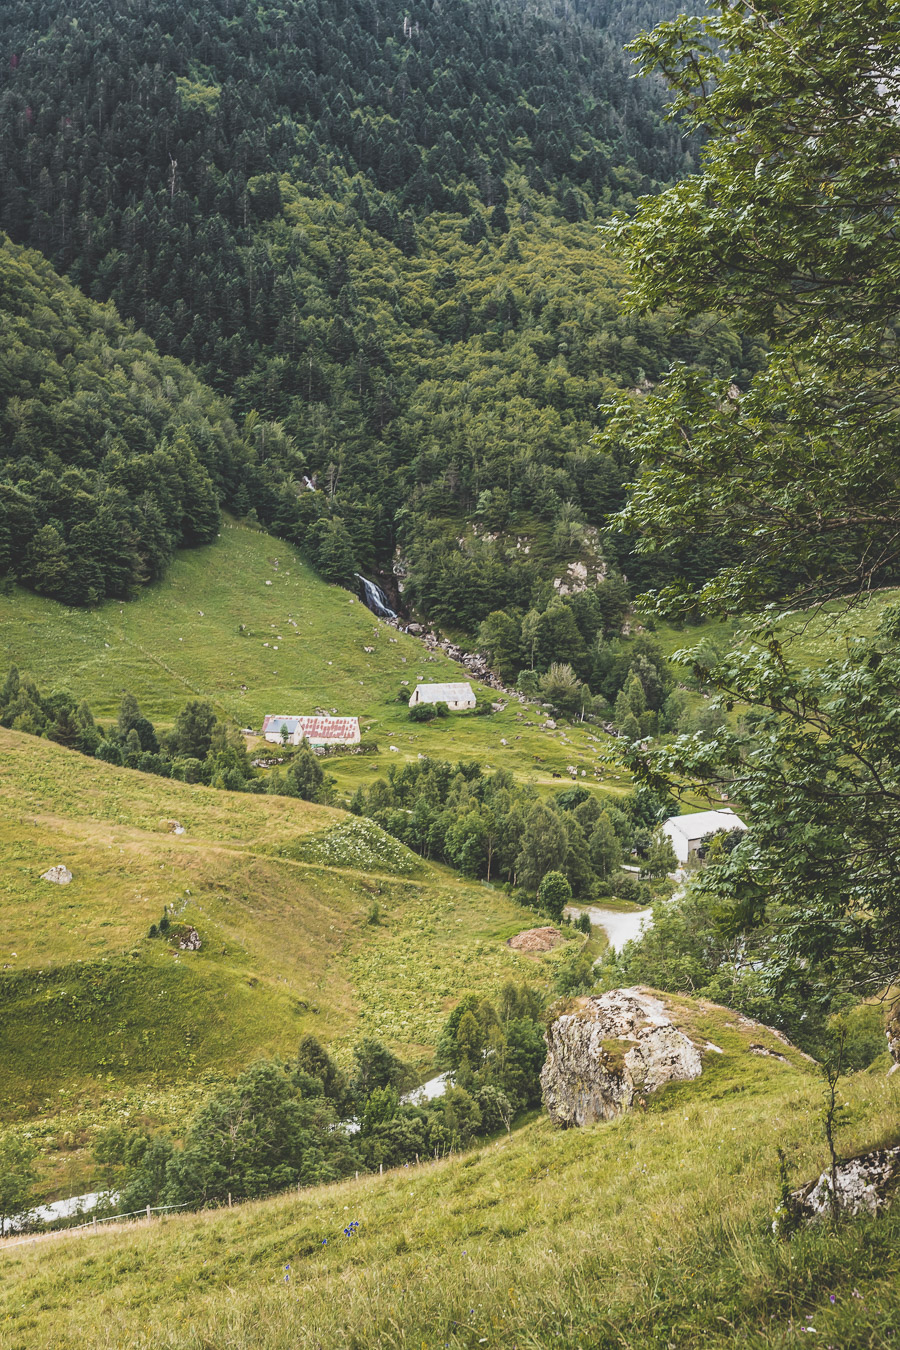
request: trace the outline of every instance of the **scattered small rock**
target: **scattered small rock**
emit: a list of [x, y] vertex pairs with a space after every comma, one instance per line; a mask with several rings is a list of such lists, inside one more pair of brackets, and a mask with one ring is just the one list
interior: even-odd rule
[[172, 820], [168, 822], [170, 828], [170, 832], [176, 835], [180, 835], [185, 833], [185, 827], [176, 820]]
[[789, 1063], [788, 1057], [776, 1051], [770, 1049], [761, 1044], [755, 1043], [749, 1046], [750, 1053], [762, 1056], [773, 1058], [785, 1063]]
[[63, 864], [53, 866], [41, 875], [41, 879], [55, 884], [66, 885], [70, 883], [73, 879], [73, 873]]

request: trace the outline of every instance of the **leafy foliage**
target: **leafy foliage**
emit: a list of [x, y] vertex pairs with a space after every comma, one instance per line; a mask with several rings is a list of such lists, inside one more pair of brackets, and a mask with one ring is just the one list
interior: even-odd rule
[[[898, 364], [894, 272], [895, 206], [900, 178], [896, 12], [882, 0], [823, 7], [801, 0], [751, 5], [740, 1], [703, 20], [681, 18], [634, 43], [646, 66], [661, 68], [675, 88], [675, 108], [709, 134], [699, 173], [643, 205], [634, 222], [616, 227], [631, 261], [637, 309], [671, 302], [694, 314], [713, 304], [759, 335], [771, 351], [748, 390], [679, 368], [642, 404], [621, 405], [605, 432], [646, 466], [623, 519], [651, 550], [693, 537], [726, 538], [737, 555], [698, 595], [707, 612], [767, 608], [750, 646], [717, 662], [692, 661], [695, 678], [718, 691], [721, 712], [744, 709], [747, 738], [725, 725], [648, 755], [632, 746], [631, 765], [655, 787], [672, 777], [728, 792], [748, 813], [752, 827], [734, 850], [706, 870], [698, 886], [733, 906], [735, 924], [773, 924], [766, 968], [770, 980], [802, 989], [810, 963], [826, 977], [880, 987], [900, 974], [896, 800], [900, 768], [896, 731], [900, 692], [897, 612], [888, 612], [879, 633], [812, 672], [796, 663], [776, 617], [778, 603], [855, 595], [898, 574], [896, 439]], [[699, 601], [678, 584], [659, 596], [659, 607], [684, 612]]]
[[[114, 1126], [98, 1135], [96, 1160], [108, 1169], [110, 1180], [122, 1185], [121, 1203], [132, 1209], [155, 1204], [199, 1206], [261, 1196], [290, 1187], [328, 1183], [357, 1170], [396, 1166], [467, 1145], [478, 1135], [509, 1127], [516, 1113], [540, 1101], [539, 1071], [545, 1055], [540, 998], [528, 987], [506, 984], [495, 1009], [492, 1003], [467, 994], [451, 1013], [441, 1038], [442, 1065], [452, 1070], [455, 1081], [441, 1098], [429, 1102], [403, 1101], [399, 1095], [413, 1083], [409, 1068], [373, 1036], [363, 1037], [353, 1048], [353, 1070], [348, 1079], [314, 1035], [302, 1037], [295, 1066], [267, 1060], [256, 1063], [202, 1106], [179, 1148], [165, 1135], [152, 1136]], [[351, 1109], [358, 1115], [358, 1132], [343, 1129], [339, 1117]]]
[[619, 952], [608, 948], [598, 972], [602, 988], [641, 984], [678, 993], [690, 993], [723, 1004], [779, 1030], [804, 1051], [822, 1060], [827, 1059], [842, 1028], [846, 1044], [845, 1066], [851, 1070], [862, 1070], [885, 1053], [884, 1010], [880, 1003], [862, 1004], [850, 993], [835, 988], [824, 967], [809, 962], [799, 986], [774, 993], [764, 971], [777, 944], [783, 905], [772, 904], [767, 921], [748, 934], [742, 929], [737, 906], [720, 892], [703, 886], [701, 872], [681, 895], [654, 901], [652, 925]]
[[151, 341], [122, 322], [111, 308], [88, 301], [69, 283], [58, 278], [42, 258], [0, 239], [0, 576], [11, 573], [37, 591], [70, 604], [94, 604], [105, 596], [126, 597], [139, 585], [160, 578], [177, 547], [209, 542], [219, 531], [219, 500], [229, 495], [248, 458], [224, 404], [176, 359], [160, 356]]
[[[167, 356], [179, 356], [233, 402], [252, 456], [226, 467], [185, 438], [213, 485], [191, 484], [205, 506], [185, 515], [183, 538], [210, 537], [217, 498], [300, 546], [325, 578], [338, 582], [391, 563], [399, 542], [407, 571], [407, 599], [437, 620], [471, 631], [498, 606], [544, 604], [548, 581], [570, 563], [621, 562], [619, 547], [598, 537], [632, 470], [626, 455], [586, 451], [597, 403], [613, 389], [640, 386], [685, 354], [716, 375], [753, 361], [729, 326], [707, 318], [674, 331], [670, 320], [620, 315], [621, 268], [595, 250], [594, 221], [683, 172], [694, 162], [677, 129], [664, 124], [660, 91], [635, 83], [615, 41], [649, 9], [641, 2], [622, 17], [606, 5], [524, 9], [502, 0], [415, 5], [402, 15], [383, 0], [230, 6], [207, 0], [180, 7], [158, 0], [124, 14], [111, 0], [12, 0], [0, 18], [3, 50], [13, 54], [0, 75], [0, 133], [10, 149], [0, 184], [0, 219], [15, 240], [38, 247], [69, 279], [146, 329]], [[32, 583], [55, 595], [66, 583], [61, 543], [49, 532], [36, 540]], [[632, 579], [671, 572], [667, 559], [629, 568]], [[145, 571], [164, 563], [148, 526]], [[70, 597], [83, 602], [99, 583], [85, 579]], [[706, 579], [710, 561], [692, 557], [686, 564]], [[171, 448], [184, 478], [187, 449]]]
[[423, 759], [388, 772], [388, 777], [356, 790], [349, 807], [354, 814], [366, 816], [420, 855], [446, 862], [468, 875], [490, 880], [503, 878], [540, 899], [539, 887], [548, 874], [560, 874], [569, 896], [588, 898], [607, 886], [624, 853], [649, 848], [652, 829], [669, 810], [669, 801], [646, 792], [607, 801], [582, 789], [564, 789], [546, 804], [537, 799], [533, 789], [518, 787], [506, 770], [487, 774], [479, 764]]
[[33, 1143], [16, 1135], [11, 1130], [0, 1135], [0, 1237], [5, 1236], [7, 1222], [27, 1212], [31, 1205], [37, 1174], [34, 1165], [37, 1149]]

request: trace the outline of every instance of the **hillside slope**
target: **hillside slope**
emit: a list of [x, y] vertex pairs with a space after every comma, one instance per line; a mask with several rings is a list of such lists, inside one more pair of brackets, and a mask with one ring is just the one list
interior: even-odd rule
[[0, 233], [0, 576], [10, 572], [39, 592], [75, 604], [91, 604], [108, 595], [126, 597], [141, 584], [161, 577], [177, 546], [208, 542], [218, 532], [220, 499], [229, 495], [251, 456], [236, 430], [226, 405], [177, 359], [161, 356], [150, 339], [122, 320], [113, 307], [89, 300], [36, 253], [15, 246]]
[[[299, 544], [326, 577], [346, 580], [353, 570], [390, 569], [402, 545], [412, 597], [423, 611], [470, 631], [499, 605], [544, 606], [556, 564], [582, 560], [584, 523], [597, 530], [618, 506], [631, 466], [587, 450], [601, 399], [657, 377], [676, 359], [694, 360], [728, 378], [742, 378], [758, 358], [729, 326], [711, 318], [679, 327], [670, 315], [639, 319], [621, 314], [622, 267], [599, 245], [596, 223], [689, 170], [694, 161], [675, 124], [665, 123], [660, 86], [635, 79], [618, 42], [625, 26], [672, 13], [671, 0], [632, 3], [618, 20], [608, 5], [465, 0], [397, 6], [392, 0], [282, 0], [257, 4], [148, 0], [134, 11], [103, 0], [9, 0], [0, 13], [0, 132], [12, 149], [0, 185], [0, 222], [16, 241], [35, 246], [94, 299], [111, 300], [159, 344], [232, 399], [257, 456], [226, 496], [240, 516], [252, 508], [274, 532]], [[649, 564], [630, 559], [629, 579], [639, 587]], [[540, 548], [515, 548], [524, 537], [538, 536]], [[319, 491], [296, 490], [306, 475]]]
[[408, 696], [417, 682], [468, 679], [468, 673], [441, 653], [430, 654], [419, 641], [384, 624], [346, 591], [323, 583], [289, 546], [260, 532], [227, 521], [211, 546], [179, 553], [167, 577], [129, 604], [108, 603], [92, 610], [69, 609], [16, 588], [0, 596], [0, 668], [15, 663], [47, 690], [57, 685], [88, 701], [98, 719], [113, 718], [126, 689], [136, 696], [145, 714], [157, 723], [170, 723], [186, 700], [202, 695], [237, 724], [259, 730], [265, 713], [311, 713], [318, 707], [361, 718], [365, 735], [378, 743], [378, 754], [332, 758], [325, 765], [346, 791], [383, 773], [391, 764], [423, 754], [451, 760], [475, 759], [547, 788], [572, 765], [585, 782], [624, 791], [626, 777], [603, 760], [612, 742], [601, 730], [579, 727], [542, 730], [543, 711], [514, 702], [489, 718], [462, 714], [427, 724], [412, 724], [398, 693]]
[[[107, 765], [30, 736], [0, 730], [0, 1119], [35, 1122], [50, 1176], [84, 1191], [92, 1173], [86, 1153], [96, 1126], [124, 1111], [177, 1126], [213, 1083], [235, 1073], [260, 1056], [294, 1056], [301, 1033], [312, 1032], [344, 1055], [362, 1033], [382, 1038], [420, 1070], [428, 1069], [447, 1011], [464, 992], [495, 990], [508, 978], [546, 984], [555, 959], [526, 957], [507, 948], [504, 939], [528, 925], [528, 915], [492, 888], [467, 884], [445, 869], [428, 867], [370, 823], [293, 799], [249, 796], [182, 784]], [[199, 951], [178, 950], [176, 937], [147, 936], [167, 906], [173, 928], [194, 925], [203, 943]], [[72, 869], [73, 881], [63, 887], [41, 879], [42, 873], [60, 862]]]
[[[898, 1216], [799, 1235], [788, 1244], [772, 1242], [770, 1223], [778, 1197], [777, 1147], [783, 1148], [800, 1177], [815, 1175], [826, 1165], [819, 1084], [809, 1067], [750, 1054], [752, 1036], [723, 1009], [687, 1003], [692, 1017], [724, 1052], [710, 1055], [703, 1079], [652, 1097], [648, 1110], [590, 1129], [555, 1132], [544, 1119], [469, 1155], [222, 1211], [165, 1219], [109, 1233], [63, 1236], [28, 1245], [5, 1244], [0, 1284], [0, 1322], [5, 1350], [164, 1346], [174, 1350], [227, 1347], [237, 1350], [335, 1350], [339, 1347], [475, 1347], [589, 1350], [723, 1347], [758, 1350], [799, 1346], [814, 1327], [820, 1343], [848, 1350], [888, 1350], [900, 1325]], [[898, 1081], [860, 1074], [841, 1086], [850, 1114], [839, 1144], [848, 1153], [886, 1138], [897, 1123]]]

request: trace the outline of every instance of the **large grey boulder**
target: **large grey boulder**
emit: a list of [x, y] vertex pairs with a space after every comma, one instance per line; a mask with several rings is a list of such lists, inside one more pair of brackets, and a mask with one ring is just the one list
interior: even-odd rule
[[548, 1055], [541, 1074], [544, 1101], [551, 1119], [559, 1126], [582, 1126], [613, 1118], [629, 1109], [636, 1100], [671, 1082], [695, 1080], [702, 1072], [701, 1049], [683, 1032], [675, 1026], [662, 1000], [644, 988], [634, 987], [576, 999], [549, 1027], [546, 1036]]
[[833, 1187], [831, 1170], [827, 1169], [819, 1177], [789, 1194], [776, 1216], [773, 1227], [776, 1232], [789, 1231], [801, 1224], [815, 1224], [831, 1218], [835, 1208], [832, 1195], [837, 1195], [837, 1208], [841, 1215], [852, 1217], [865, 1214], [874, 1215], [887, 1206], [900, 1186], [900, 1147], [888, 1149], [878, 1149], [839, 1163], [835, 1171], [835, 1183]]
[[41, 875], [41, 879], [55, 884], [66, 885], [70, 883], [73, 879], [73, 873], [64, 865], [60, 864], [50, 868], [45, 873]]

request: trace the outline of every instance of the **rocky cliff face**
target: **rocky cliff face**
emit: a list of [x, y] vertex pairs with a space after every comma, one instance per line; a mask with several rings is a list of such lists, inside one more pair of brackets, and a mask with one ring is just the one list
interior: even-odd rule
[[554, 1021], [547, 1032], [548, 1056], [541, 1074], [545, 1105], [553, 1122], [561, 1126], [583, 1126], [620, 1115], [638, 1099], [668, 1083], [696, 1079], [702, 1072], [701, 1048], [676, 1027], [661, 998], [640, 987], [612, 991], [601, 996], [578, 998], [569, 1010]]

